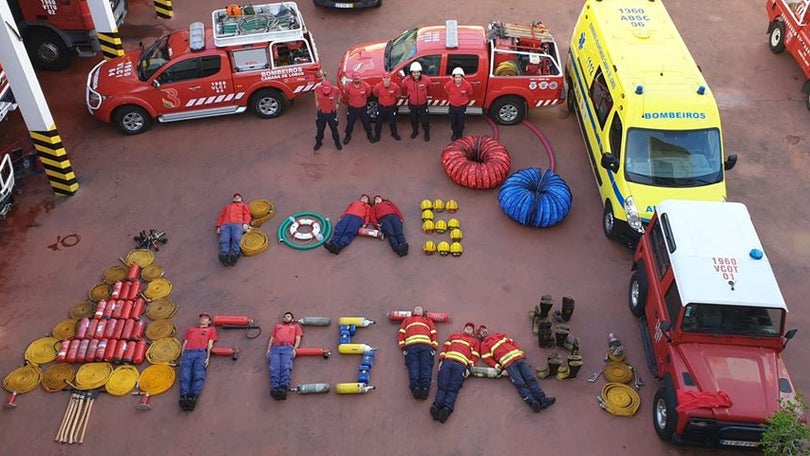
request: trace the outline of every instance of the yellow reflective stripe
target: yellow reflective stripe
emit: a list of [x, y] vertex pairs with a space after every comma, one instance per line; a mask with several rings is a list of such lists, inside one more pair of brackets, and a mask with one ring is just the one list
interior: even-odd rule
[[431, 340], [428, 336], [424, 335], [415, 335], [409, 337], [405, 339], [404, 343], [405, 345], [409, 345], [419, 343], [431, 344], [432, 346], [432, 342]]
[[508, 339], [507, 338], [503, 338], [494, 344], [490, 350], [493, 353], [500, 346], [508, 341]]
[[467, 365], [472, 364], [472, 361], [463, 354], [453, 351], [454, 352], [450, 352], [446, 353], [446, 359], [451, 359], [459, 362], [462, 364]]
[[428, 329], [430, 329], [428, 325], [426, 323], [417, 321], [409, 324], [405, 327], [405, 329], [409, 329], [410, 327], [415, 325], [422, 326]]
[[472, 353], [471, 353], [473, 357], [480, 357], [480, 355], [477, 351], [473, 350], [472, 349]]
[[523, 355], [524, 354], [521, 350], [517, 349], [514, 350], [504, 355], [500, 360], [500, 364], [506, 365], [507, 364], [514, 359]]

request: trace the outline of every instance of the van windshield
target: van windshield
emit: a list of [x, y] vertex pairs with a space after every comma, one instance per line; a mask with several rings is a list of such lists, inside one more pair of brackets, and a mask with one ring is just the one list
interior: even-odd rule
[[667, 131], [635, 128], [630, 128], [627, 134], [626, 149], [624, 164], [626, 181], [664, 187], [695, 187], [721, 182], [723, 177], [721, 144], [719, 131], [714, 129]]
[[146, 81], [159, 69], [169, 61], [169, 57], [168, 43], [169, 35], [167, 34], [157, 40], [150, 46], [143, 51], [139, 59], [137, 68], [139, 80]]
[[781, 328], [783, 309], [745, 306], [706, 304], [691, 303], [685, 307], [681, 330], [685, 333], [702, 333], [762, 337], [778, 337], [781, 333]]
[[418, 29], [414, 28], [405, 32], [401, 35], [388, 43], [385, 50], [384, 66], [386, 71], [390, 71], [397, 67], [412, 57], [417, 52], [417, 44], [416, 40]]

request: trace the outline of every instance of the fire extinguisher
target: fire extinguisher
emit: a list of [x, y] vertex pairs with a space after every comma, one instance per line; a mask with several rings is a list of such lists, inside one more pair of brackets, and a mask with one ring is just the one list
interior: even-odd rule
[[81, 341], [81, 340], [77, 339], [73, 339], [70, 343], [67, 354], [65, 360], [68, 363], [74, 363], [76, 360], [76, 358]]
[[98, 339], [91, 339], [85, 357], [85, 362], [90, 363], [95, 361], [97, 349], [98, 349]]
[[145, 359], [145, 354], [148, 347], [146, 340], [142, 339], [135, 344], [135, 350], [132, 359], [132, 363], [138, 365], [142, 363]]
[[122, 358], [122, 362], [130, 364], [133, 362], [133, 358], [135, 353], [137, 343], [131, 342], [127, 344]]
[[119, 341], [116, 339], [110, 339], [107, 343], [103, 358], [103, 362], [111, 362], [113, 358]]
[[93, 338], [98, 324], [101, 320], [97, 320], [93, 319], [89, 323], [85, 334], [83, 338], [85, 339], [89, 339]]
[[212, 322], [214, 326], [249, 326], [253, 324], [253, 320], [246, 316], [236, 315], [215, 315]]
[[116, 301], [112, 300], [110, 300], [105, 307], [102, 317], [104, 319], [110, 319], [118, 306], [117, 307]]
[[99, 339], [103, 338], [104, 334], [105, 327], [107, 322], [103, 320], [99, 320], [97, 324], [96, 328], [92, 337], [94, 339]]
[[130, 340], [138, 341], [143, 337], [146, 325], [146, 323], [142, 320], [137, 320], [135, 323], [134, 328], [131, 335], [129, 339]]
[[87, 332], [89, 325], [90, 321], [87, 317], [83, 317], [80, 321], [76, 331], [75, 338], [78, 339], [83, 339], [85, 336]]
[[115, 329], [117, 325], [119, 320], [115, 319], [111, 319], [106, 322], [106, 326], [104, 331], [103, 338], [109, 339], [112, 338], [115, 332]]
[[124, 320], [131, 318], [131, 313], [133, 306], [133, 305], [132, 301], [128, 300], [126, 301], [120, 301], [118, 302], [122, 304], [122, 309], [120, 318]]
[[69, 339], [66, 339], [61, 341], [61, 345], [57, 355], [57, 362], [64, 363], [66, 360], [67, 353], [71, 342]]
[[83, 339], [80, 344], [78, 351], [76, 355], [76, 363], [84, 363], [88, 349], [90, 341], [89, 339]]
[[118, 299], [121, 293], [122, 285], [123, 287], [123, 282], [117, 280], [114, 284], [113, 289], [110, 295], [113, 298]]
[[106, 349], [108, 341], [108, 339], [101, 339], [98, 343], [96, 352], [95, 357], [96, 361], [100, 361], [104, 360], [104, 356]]
[[115, 352], [113, 356], [112, 361], [114, 363], [120, 364], [122, 361], [128, 345], [127, 341], [121, 339], [116, 346]]
[[121, 319], [122, 312], [124, 305], [123, 307], [124, 302], [120, 300], [118, 300], [111, 315], [111, 317], [117, 319]]
[[96, 319], [101, 319], [105, 310], [107, 305], [107, 301], [103, 299], [97, 303], [97, 307], [93, 318]]
[[133, 262], [133, 264], [131, 265], [126, 278], [129, 281], [133, 281], [137, 279], [140, 273], [140, 268], [139, 264]]
[[123, 331], [121, 335], [121, 339], [124, 340], [130, 340], [135, 326], [135, 320], [129, 319], [125, 321], [125, 323]]
[[125, 300], [129, 294], [129, 291], [131, 286], [131, 282], [127, 281], [122, 284], [122, 285], [118, 298], [119, 299]]
[[132, 309], [131, 314], [131, 318], [136, 319], [140, 319], [144, 312], [145, 308], [145, 302], [143, 298], [137, 298], [134, 303]]
[[141, 288], [141, 282], [137, 280], [133, 281], [128, 293], [125, 299], [132, 300], [136, 299], [136, 298], [140, 292]]
[[112, 336], [113, 339], [121, 339], [125, 325], [126, 320], [120, 319], [118, 319], [116, 324], [115, 329]]

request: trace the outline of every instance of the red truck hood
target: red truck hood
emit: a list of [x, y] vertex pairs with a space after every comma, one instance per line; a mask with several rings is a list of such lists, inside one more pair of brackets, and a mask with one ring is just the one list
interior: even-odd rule
[[352, 71], [359, 71], [363, 80], [381, 78], [385, 71], [383, 59], [387, 42], [376, 42], [363, 44], [350, 48], [344, 55], [338, 70], [338, 81], [340, 81], [345, 73], [347, 77], [351, 76]]
[[98, 74], [94, 76], [93, 84], [96, 91], [103, 95], [114, 95], [122, 92], [127, 93], [131, 93], [133, 88], [137, 86], [143, 86], [145, 83], [139, 80], [137, 74], [137, 63], [141, 53], [139, 50], [114, 59], [104, 63], [98, 69]]
[[732, 407], [726, 409], [720, 408], [714, 409], [716, 417], [720, 419], [732, 418], [736, 421], [748, 421], [761, 422], [778, 409], [779, 387], [779, 379], [777, 365], [777, 354], [771, 349], [737, 346], [725, 346], [694, 343], [679, 346], [679, 350], [696, 384], [701, 391], [715, 393], [721, 390], [729, 395], [733, 403]]

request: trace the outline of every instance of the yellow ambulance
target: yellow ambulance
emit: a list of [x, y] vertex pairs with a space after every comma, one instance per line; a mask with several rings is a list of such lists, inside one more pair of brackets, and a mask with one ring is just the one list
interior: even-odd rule
[[573, 31], [566, 65], [567, 101], [569, 109], [578, 120], [604, 207], [602, 223], [604, 233], [608, 238], [634, 245], [643, 233], [659, 202], [666, 199], [721, 201], [726, 197], [724, 173], [736, 164], [735, 154], [724, 161], [719, 111], [712, 93], [661, 0], [587, 0]]

